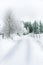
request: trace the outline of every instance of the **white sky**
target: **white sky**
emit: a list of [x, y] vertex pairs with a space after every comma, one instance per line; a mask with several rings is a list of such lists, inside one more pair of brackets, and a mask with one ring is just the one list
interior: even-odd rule
[[12, 8], [14, 11], [17, 19], [28, 21], [29, 20], [35, 20], [35, 19], [39, 21], [40, 19], [43, 20], [43, 0], [0, 0], [0, 19], [4, 18], [3, 17], [3, 13], [4, 14], [6, 9], [8, 8]]

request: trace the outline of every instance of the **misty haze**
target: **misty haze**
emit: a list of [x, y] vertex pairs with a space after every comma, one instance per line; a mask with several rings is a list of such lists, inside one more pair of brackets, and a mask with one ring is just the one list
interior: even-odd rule
[[43, 0], [0, 0], [0, 65], [43, 65]]

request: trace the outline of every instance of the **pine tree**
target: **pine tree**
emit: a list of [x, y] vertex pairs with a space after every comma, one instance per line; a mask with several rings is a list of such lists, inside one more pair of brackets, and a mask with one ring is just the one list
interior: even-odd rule
[[29, 22], [25, 22], [24, 25], [25, 29], [26, 28], [28, 34], [29, 32]]
[[40, 20], [40, 33], [43, 33], [43, 25]]
[[33, 28], [31, 23], [30, 21], [28, 25], [29, 29], [29, 33], [32, 33], [33, 32]]
[[33, 27], [33, 31], [35, 34], [39, 33], [38, 28], [38, 23], [35, 21], [34, 20]]

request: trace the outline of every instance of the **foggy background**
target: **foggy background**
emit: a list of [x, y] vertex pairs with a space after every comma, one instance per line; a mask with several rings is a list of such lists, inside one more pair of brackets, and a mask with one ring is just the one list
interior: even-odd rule
[[42, 20], [43, 22], [43, 0], [0, 0], [0, 20], [2, 20], [4, 16], [5, 12], [8, 8], [12, 8], [14, 12], [16, 17], [18, 20], [29, 21], [31, 20], [33, 23], [34, 20], [38, 20], [36, 21]]

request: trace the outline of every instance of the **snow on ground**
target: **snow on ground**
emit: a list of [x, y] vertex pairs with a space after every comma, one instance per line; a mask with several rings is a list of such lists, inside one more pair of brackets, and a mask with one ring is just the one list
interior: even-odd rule
[[28, 35], [19, 37], [19, 36], [16, 35], [13, 39], [14, 40], [8, 39], [0, 39], [0, 65], [43, 65], [43, 51], [39, 45], [38, 44], [37, 40], [36, 40]]
[[12, 40], [8, 39], [10, 40], [5, 39], [7, 40], [4, 39], [2, 40], [0, 40], [0, 60], [5, 56], [10, 49], [11, 47], [12, 49], [13, 45], [15, 45]]
[[[37, 34], [37, 37], [35, 33], [33, 39], [34, 37], [34, 39], [38, 44], [41, 48], [43, 51], [43, 34]], [[30, 36], [31, 36], [31, 35], [30, 34]]]

